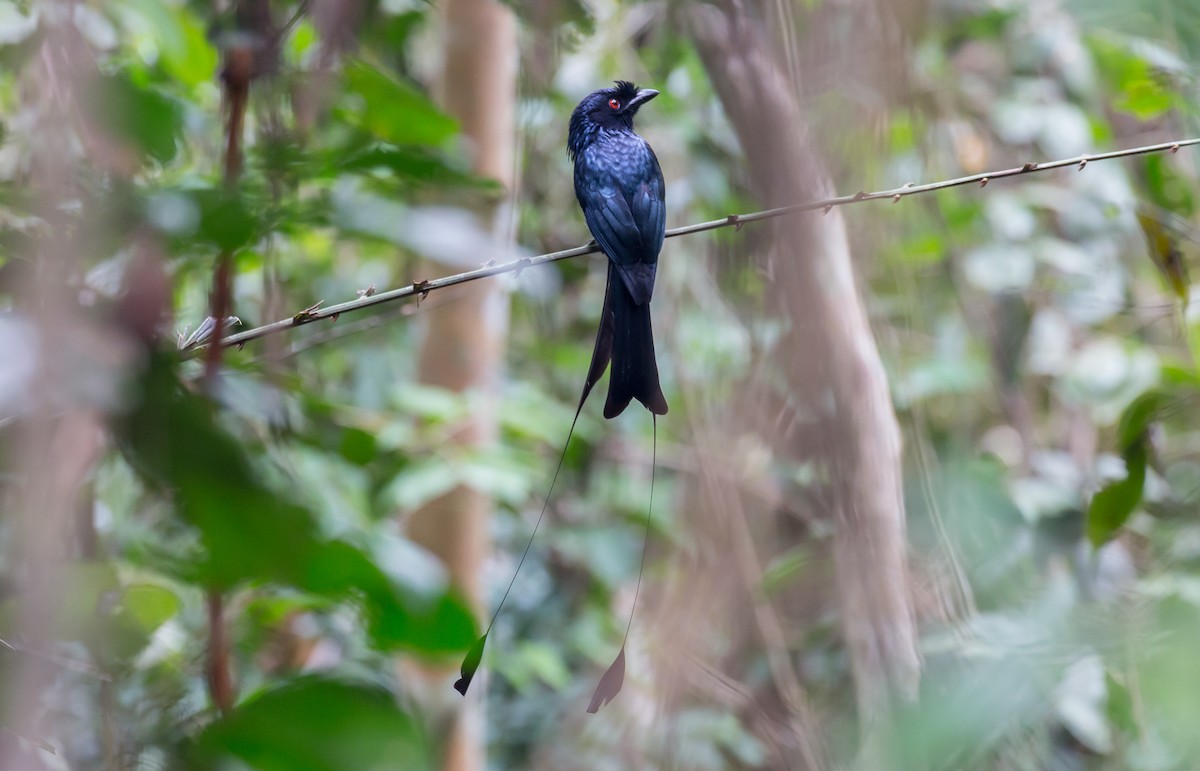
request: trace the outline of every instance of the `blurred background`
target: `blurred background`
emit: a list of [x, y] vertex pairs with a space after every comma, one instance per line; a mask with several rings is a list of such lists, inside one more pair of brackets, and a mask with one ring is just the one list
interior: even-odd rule
[[[595, 400], [584, 409], [543, 522], [465, 699], [452, 690], [462, 656], [487, 626], [541, 509], [585, 377], [603, 296], [604, 256], [574, 258], [284, 330], [237, 348], [196, 347], [205, 319], [231, 317], [226, 335], [394, 287], [588, 242], [565, 153], [566, 122], [578, 99], [620, 77], [663, 92], [636, 119], [664, 167], [670, 227], [827, 197], [1197, 136], [1200, 5], [1166, 0], [653, 0], [300, 0], [0, 0], [0, 768], [11, 769], [1191, 769], [1200, 766], [1200, 433], [1196, 428], [1200, 318], [1190, 307], [1200, 155], [1189, 147], [674, 238], [663, 249], [654, 304], [655, 337], [670, 413], [659, 421], [654, 477], [650, 417], [638, 408], [605, 422]], [[637, 582], [653, 478], [648, 548], [622, 693], [595, 716], [584, 712], [597, 681], [620, 649]]]

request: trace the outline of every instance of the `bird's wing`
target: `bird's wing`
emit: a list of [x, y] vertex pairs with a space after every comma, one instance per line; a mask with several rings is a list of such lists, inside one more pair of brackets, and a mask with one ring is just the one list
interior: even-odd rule
[[[657, 254], [662, 242], [661, 225], [656, 225], [655, 205], [661, 210], [661, 197], [644, 183], [632, 195], [634, 209], [618, 185], [611, 183], [599, 183], [586, 186], [580, 197], [585, 218], [590, 231], [605, 253], [619, 269], [624, 283], [638, 305], [649, 302], [653, 291]], [[643, 231], [643, 223], [649, 227]]]
[[657, 159], [652, 150], [648, 147], [651, 164], [647, 178], [643, 180], [633, 192], [629, 204], [636, 226], [641, 234], [643, 253], [649, 256], [644, 261], [655, 263], [663, 243], [665, 232], [665, 185]]
[[628, 203], [619, 186], [612, 182], [597, 182], [587, 185], [581, 196], [582, 209], [589, 229], [606, 254], [618, 265], [627, 265], [641, 261], [642, 249], [641, 234], [636, 224]]

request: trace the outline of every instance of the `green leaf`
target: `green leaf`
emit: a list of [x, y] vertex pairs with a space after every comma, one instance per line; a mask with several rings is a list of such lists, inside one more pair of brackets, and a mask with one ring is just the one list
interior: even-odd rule
[[1109, 541], [1125, 523], [1141, 501], [1144, 486], [1147, 460], [1146, 442], [1138, 441], [1132, 445], [1124, 455], [1127, 471], [1126, 478], [1105, 487], [1094, 496], [1088, 510], [1087, 531], [1089, 539], [1094, 546], [1098, 547]]
[[497, 183], [476, 177], [466, 170], [457, 167], [449, 160], [423, 147], [395, 147], [387, 145], [376, 145], [343, 158], [336, 164], [342, 171], [388, 171], [396, 178], [404, 181], [427, 184], [462, 185], [495, 188]]
[[200, 571], [206, 582], [224, 589], [246, 579], [282, 580], [290, 584], [298, 566], [304, 564], [316, 546], [314, 521], [307, 511], [273, 494], [258, 482], [238, 442], [215, 424], [212, 403], [183, 387], [165, 357], [155, 357], [141, 384], [142, 400], [122, 421], [121, 432], [130, 461], [153, 487], [172, 494], [181, 516], [200, 531], [209, 559]]
[[475, 624], [469, 607], [455, 594], [444, 591], [420, 593], [392, 580], [361, 550], [345, 542], [319, 539], [314, 518], [309, 511], [263, 485], [239, 443], [216, 423], [211, 402], [183, 387], [172, 365], [162, 356], [155, 356], [142, 382], [142, 401], [120, 422], [120, 437], [131, 463], [152, 487], [171, 495], [181, 516], [199, 531], [206, 557], [195, 566], [196, 580], [224, 590], [245, 581], [273, 582], [334, 598], [359, 598], [365, 606], [376, 647], [438, 653], [463, 650], [475, 636]]
[[1118, 446], [1122, 454], [1141, 440], [1143, 434], [1156, 417], [1166, 399], [1165, 394], [1157, 390], [1152, 390], [1139, 395], [1123, 412], [1118, 427]]
[[120, 0], [114, 5], [129, 30], [155, 45], [158, 57], [167, 73], [191, 88], [212, 80], [218, 64], [217, 51], [208, 38], [203, 25], [186, 3], [165, 3], [160, 0]]
[[1174, 106], [1175, 96], [1165, 85], [1159, 73], [1130, 45], [1107, 38], [1093, 38], [1088, 41], [1100, 70], [1110, 85], [1115, 95], [1113, 106], [1117, 110], [1131, 114], [1143, 121], [1157, 117]]
[[414, 10], [407, 10], [394, 15], [386, 12], [375, 15], [374, 23], [360, 32], [363, 37], [371, 39], [378, 50], [404, 50], [409, 44], [410, 37], [424, 21], [428, 13], [425, 7]]
[[1181, 387], [1191, 391], [1200, 391], [1200, 374], [1190, 362], [1167, 362], [1162, 365], [1161, 373], [1164, 384]]
[[382, 649], [404, 649], [430, 654], [459, 652], [471, 643], [476, 633], [476, 624], [470, 608], [456, 591], [423, 592], [403, 586], [391, 578], [362, 551], [343, 541], [326, 543], [311, 556], [305, 576], [297, 585], [310, 591], [332, 596], [343, 596], [351, 592], [361, 592], [368, 617], [370, 634], [375, 647]]
[[967, 14], [962, 14], [962, 18], [956, 18], [950, 28], [951, 39], [978, 40], [998, 40], [1002, 38], [1013, 21], [1019, 18], [1018, 12], [1010, 9], [990, 9]]
[[171, 591], [161, 586], [143, 583], [130, 585], [123, 590], [119, 601], [110, 615], [104, 616], [94, 648], [107, 658], [122, 660], [131, 659], [144, 649], [156, 629], [181, 610], [180, 599]]
[[382, 649], [405, 649], [427, 654], [446, 654], [460, 651], [467, 647], [477, 632], [475, 620], [465, 600], [455, 592], [442, 593], [432, 597], [423, 597], [412, 594], [402, 595], [380, 592], [373, 597], [370, 606], [369, 631], [376, 647]]
[[412, 510], [441, 496], [454, 489], [460, 482], [460, 476], [453, 467], [441, 458], [431, 457], [410, 464], [396, 475], [382, 493], [382, 497], [391, 507], [406, 511]]
[[340, 454], [347, 460], [358, 465], [365, 465], [371, 462], [377, 455], [378, 450], [375, 435], [357, 427], [346, 427], [342, 432], [339, 448]]
[[[1151, 205], [1147, 208], [1149, 213], [1160, 219], [1169, 220], [1169, 215], [1163, 216], [1166, 212], [1186, 218], [1195, 211], [1194, 187], [1191, 180], [1181, 174], [1174, 163], [1167, 157], [1159, 155], [1152, 155], [1142, 158], [1140, 180]], [[1186, 236], [1187, 230], [1175, 236]]]
[[181, 604], [175, 593], [162, 586], [142, 583], [144, 584], [133, 584], [125, 588], [122, 600], [122, 606], [130, 618], [145, 632], [152, 632], [179, 612]]
[[457, 132], [457, 125], [454, 120], [443, 113], [424, 95], [408, 84], [395, 80], [362, 60], [348, 65], [344, 75], [344, 90], [358, 102], [339, 111], [348, 122], [359, 125], [377, 138], [396, 145], [439, 145]]
[[181, 131], [182, 111], [176, 102], [162, 93], [134, 83], [127, 73], [119, 72], [112, 75], [100, 76], [88, 93], [88, 109], [100, 127], [115, 138], [129, 143], [140, 152], [164, 164], [173, 159], [176, 153], [176, 141]]
[[1108, 697], [1106, 709], [1108, 719], [1114, 727], [1131, 735], [1136, 735], [1138, 729], [1137, 714], [1132, 695], [1123, 678], [1118, 679], [1111, 670], [1105, 672], [1105, 687]]
[[1118, 445], [1126, 466], [1126, 478], [1110, 484], [1096, 493], [1089, 507], [1087, 521], [1088, 536], [1093, 545], [1098, 547], [1112, 538], [1125, 523], [1142, 499], [1148, 456], [1146, 432], [1164, 404], [1166, 397], [1162, 391], [1152, 390], [1139, 395], [1123, 412], [1118, 427]]
[[1113, 104], [1116, 109], [1129, 113], [1141, 120], [1149, 120], [1157, 117], [1168, 111], [1173, 106], [1174, 96], [1156, 80], [1150, 77], [1141, 77], [1124, 84], [1123, 95]]
[[184, 752], [189, 769], [228, 769], [234, 757], [260, 771], [340, 771], [355, 769], [408, 771], [431, 767], [427, 744], [416, 721], [397, 706], [395, 697], [385, 689], [372, 685], [347, 682], [308, 676], [252, 696], [227, 717], [207, 727]]
[[188, 192], [199, 210], [199, 225], [194, 238], [206, 241], [222, 251], [231, 252], [249, 244], [258, 237], [260, 224], [254, 213], [252, 204], [236, 193], [220, 188], [206, 188]]

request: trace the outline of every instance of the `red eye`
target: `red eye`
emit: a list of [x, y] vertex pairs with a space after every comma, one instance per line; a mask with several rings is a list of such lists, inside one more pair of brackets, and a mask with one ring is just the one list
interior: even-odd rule
[[609, 100], [608, 104], [612, 110], [616, 110], [620, 108], [620, 103], [618, 99], [613, 98]]

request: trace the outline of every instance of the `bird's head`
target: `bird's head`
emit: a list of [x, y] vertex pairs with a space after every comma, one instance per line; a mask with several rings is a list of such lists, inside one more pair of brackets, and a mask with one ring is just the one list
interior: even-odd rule
[[614, 87], [594, 91], [579, 102], [572, 115], [569, 128], [568, 151], [573, 158], [601, 129], [632, 131], [634, 116], [642, 105], [657, 96], [659, 92], [653, 89], [640, 89], [629, 81], [616, 81]]

